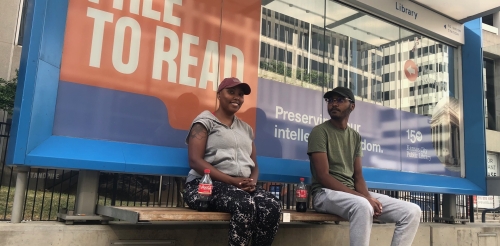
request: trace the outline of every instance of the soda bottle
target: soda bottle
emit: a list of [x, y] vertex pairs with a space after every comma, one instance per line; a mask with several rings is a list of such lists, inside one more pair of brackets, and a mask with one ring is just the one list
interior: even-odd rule
[[199, 184], [198, 190], [199, 200], [199, 204], [198, 211], [207, 211], [208, 209], [208, 205], [212, 192], [212, 181], [210, 177], [210, 172], [209, 168], [204, 170], [204, 175], [202, 179]]
[[307, 208], [307, 191], [306, 187], [304, 183], [304, 179], [302, 176], [300, 179], [300, 183], [297, 187], [296, 192], [296, 211], [299, 212], [306, 212]]

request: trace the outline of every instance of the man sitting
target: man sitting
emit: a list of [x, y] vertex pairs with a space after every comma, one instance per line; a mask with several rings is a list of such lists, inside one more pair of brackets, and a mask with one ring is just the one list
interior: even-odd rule
[[312, 190], [314, 209], [319, 212], [334, 214], [350, 220], [350, 245], [355, 246], [369, 245], [370, 234], [374, 216], [385, 222], [396, 223], [396, 228], [392, 240], [391, 246], [411, 245], [419, 225], [421, 210], [416, 204], [403, 201], [380, 194], [368, 191], [362, 172], [362, 162], [361, 135], [347, 125], [350, 113], [355, 109], [355, 99], [351, 90], [343, 87], [338, 87], [324, 94], [324, 98], [327, 103], [328, 113], [332, 119], [313, 128], [308, 140], [308, 152], [312, 175]]

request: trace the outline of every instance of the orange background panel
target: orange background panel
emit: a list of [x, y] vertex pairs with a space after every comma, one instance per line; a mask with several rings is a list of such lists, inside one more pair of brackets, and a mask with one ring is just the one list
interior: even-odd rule
[[[240, 116], [255, 129], [255, 111], [257, 95], [257, 79], [259, 55], [260, 16], [261, 6], [259, 0], [224, 0], [200, 0], [182, 1], [182, 6], [174, 4], [172, 15], [181, 19], [181, 25], [178, 26], [163, 22], [164, 0], [154, 0], [152, 9], [160, 12], [160, 21], [142, 16], [142, 0], [139, 15], [129, 12], [130, 0], [123, 0], [123, 10], [113, 9], [113, 1], [102, 0], [97, 3], [78, 0], [70, 0], [69, 5], [62, 60], [60, 79], [65, 81], [157, 97], [163, 101], [168, 111], [170, 126], [179, 129], [188, 129], [193, 118], [204, 110], [214, 110], [216, 106], [216, 93], [213, 89], [212, 82], [208, 82], [207, 88], [198, 88], [207, 41], [216, 41], [219, 45], [219, 64], [212, 62], [211, 71], [219, 71], [217, 84], [223, 79], [224, 71], [225, 59], [225, 46], [229, 45], [241, 50], [244, 56], [244, 72], [241, 80], [252, 86], [252, 94], [245, 97], [245, 102], [240, 111]], [[140, 26], [140, 41], [139, 62], [136, 70], [129, 74], [124, 74], [116, 70], [112, 60], [114, 45], [116, 22], [123, 17], [133, 18]], [[168, 82], [168, 62], [162, 62], [162, 80], [153, 79], [153, 68], [157, 26], [169, 29], [177, 34], [179, 47], [175, 61], [177, 69], [176, 83]], [[95, 19], [86, 15], [89, 8], [107, 12], [113, 14], [113, 22], [105, 22], [100, 67], [90, 67], [90, 58]], [[189, 55], [197, 58], [197, 63], [189, 67], [188, 76], [196, 79], [196, 87], [180, 84], [182, 41], [183, 33], [198, 37], [198, 44], [190, 44]], [[129, 62], [132, 33], [131, 28], [125, 28], [124, 49], [116, 52], [123, 52], [122, 60], [125, 64]], [[231, 75], [236, 76], [236, 58], [233, 57]], [[164, 51], [170, 50], [171, 41], [165, 37]]]

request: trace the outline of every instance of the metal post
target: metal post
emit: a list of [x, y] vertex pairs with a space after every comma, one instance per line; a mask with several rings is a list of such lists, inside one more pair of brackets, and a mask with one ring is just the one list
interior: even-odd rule
[[442, 201], [442, 215], [443, 219], [449, 223], [454, 223], [457, 219], [456, 199], [456, 195], [452, 194], [443, 194]]
[[116, 172], [113, 176], [113, 184], [112, 191], [111, 206], [115, 206], [116, 205], [116, 201], [117, 189], [119, 176]]
[[159, 206], [161, 206], [162, 187], [163, 182], [162, 179], [163, 181], [163, 176], [160, 176], [160, 181], [158, 182], [160, 182], [159, 186], [159, 190], [158, 201]]
[[471, 195], [467, 197], [470, 198], [467, 200], [469, 200], [468, 204], [469, 202], [469, 207], [468, 211], [469, 211], [470, 222], [473, 223], [475, 222], [474, 213], [474, 209], [473, 196]]
[[456, 195], [450, 194], [443, 194], [443, 201], [442, 205], [443, 209], [442, 214], [443, 212], [443, 217], [447, 218], [456, 217]]
[[76, 199], [75, 205], [75, 209], [76, 215], [94, 215], [96, 206], [98, 192], [99, 182], [99, 177], [100, 171], [80, 170], [78, 179]]
[[11, 223], [20, 223], [22, 220], [22, 215], [25, 199], [25, 195], [27, 188], [27, 183], [28, 177], [29, 167], [23, 167], [16, 167], [17, 171], [16, 186], [13, 205], [12, 215], [11, 219]]
[[434, 217], [433, 221], [436, 222], [436, 219], [440, 217], [440, 213], [441, 203], [440, 194], [434, 194], [434, 213], [433, 217]]

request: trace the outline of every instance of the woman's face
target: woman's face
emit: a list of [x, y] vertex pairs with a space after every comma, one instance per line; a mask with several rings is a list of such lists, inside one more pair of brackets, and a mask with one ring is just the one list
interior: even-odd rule
[[235, 86], [235, 87], [223, 89], [223, 90], [219, 92], [219, 99], [220, 107], [225, 111], [233, 114], [235, 113], [240, 109], [244, 102], [244, 92], [240, 86]]

